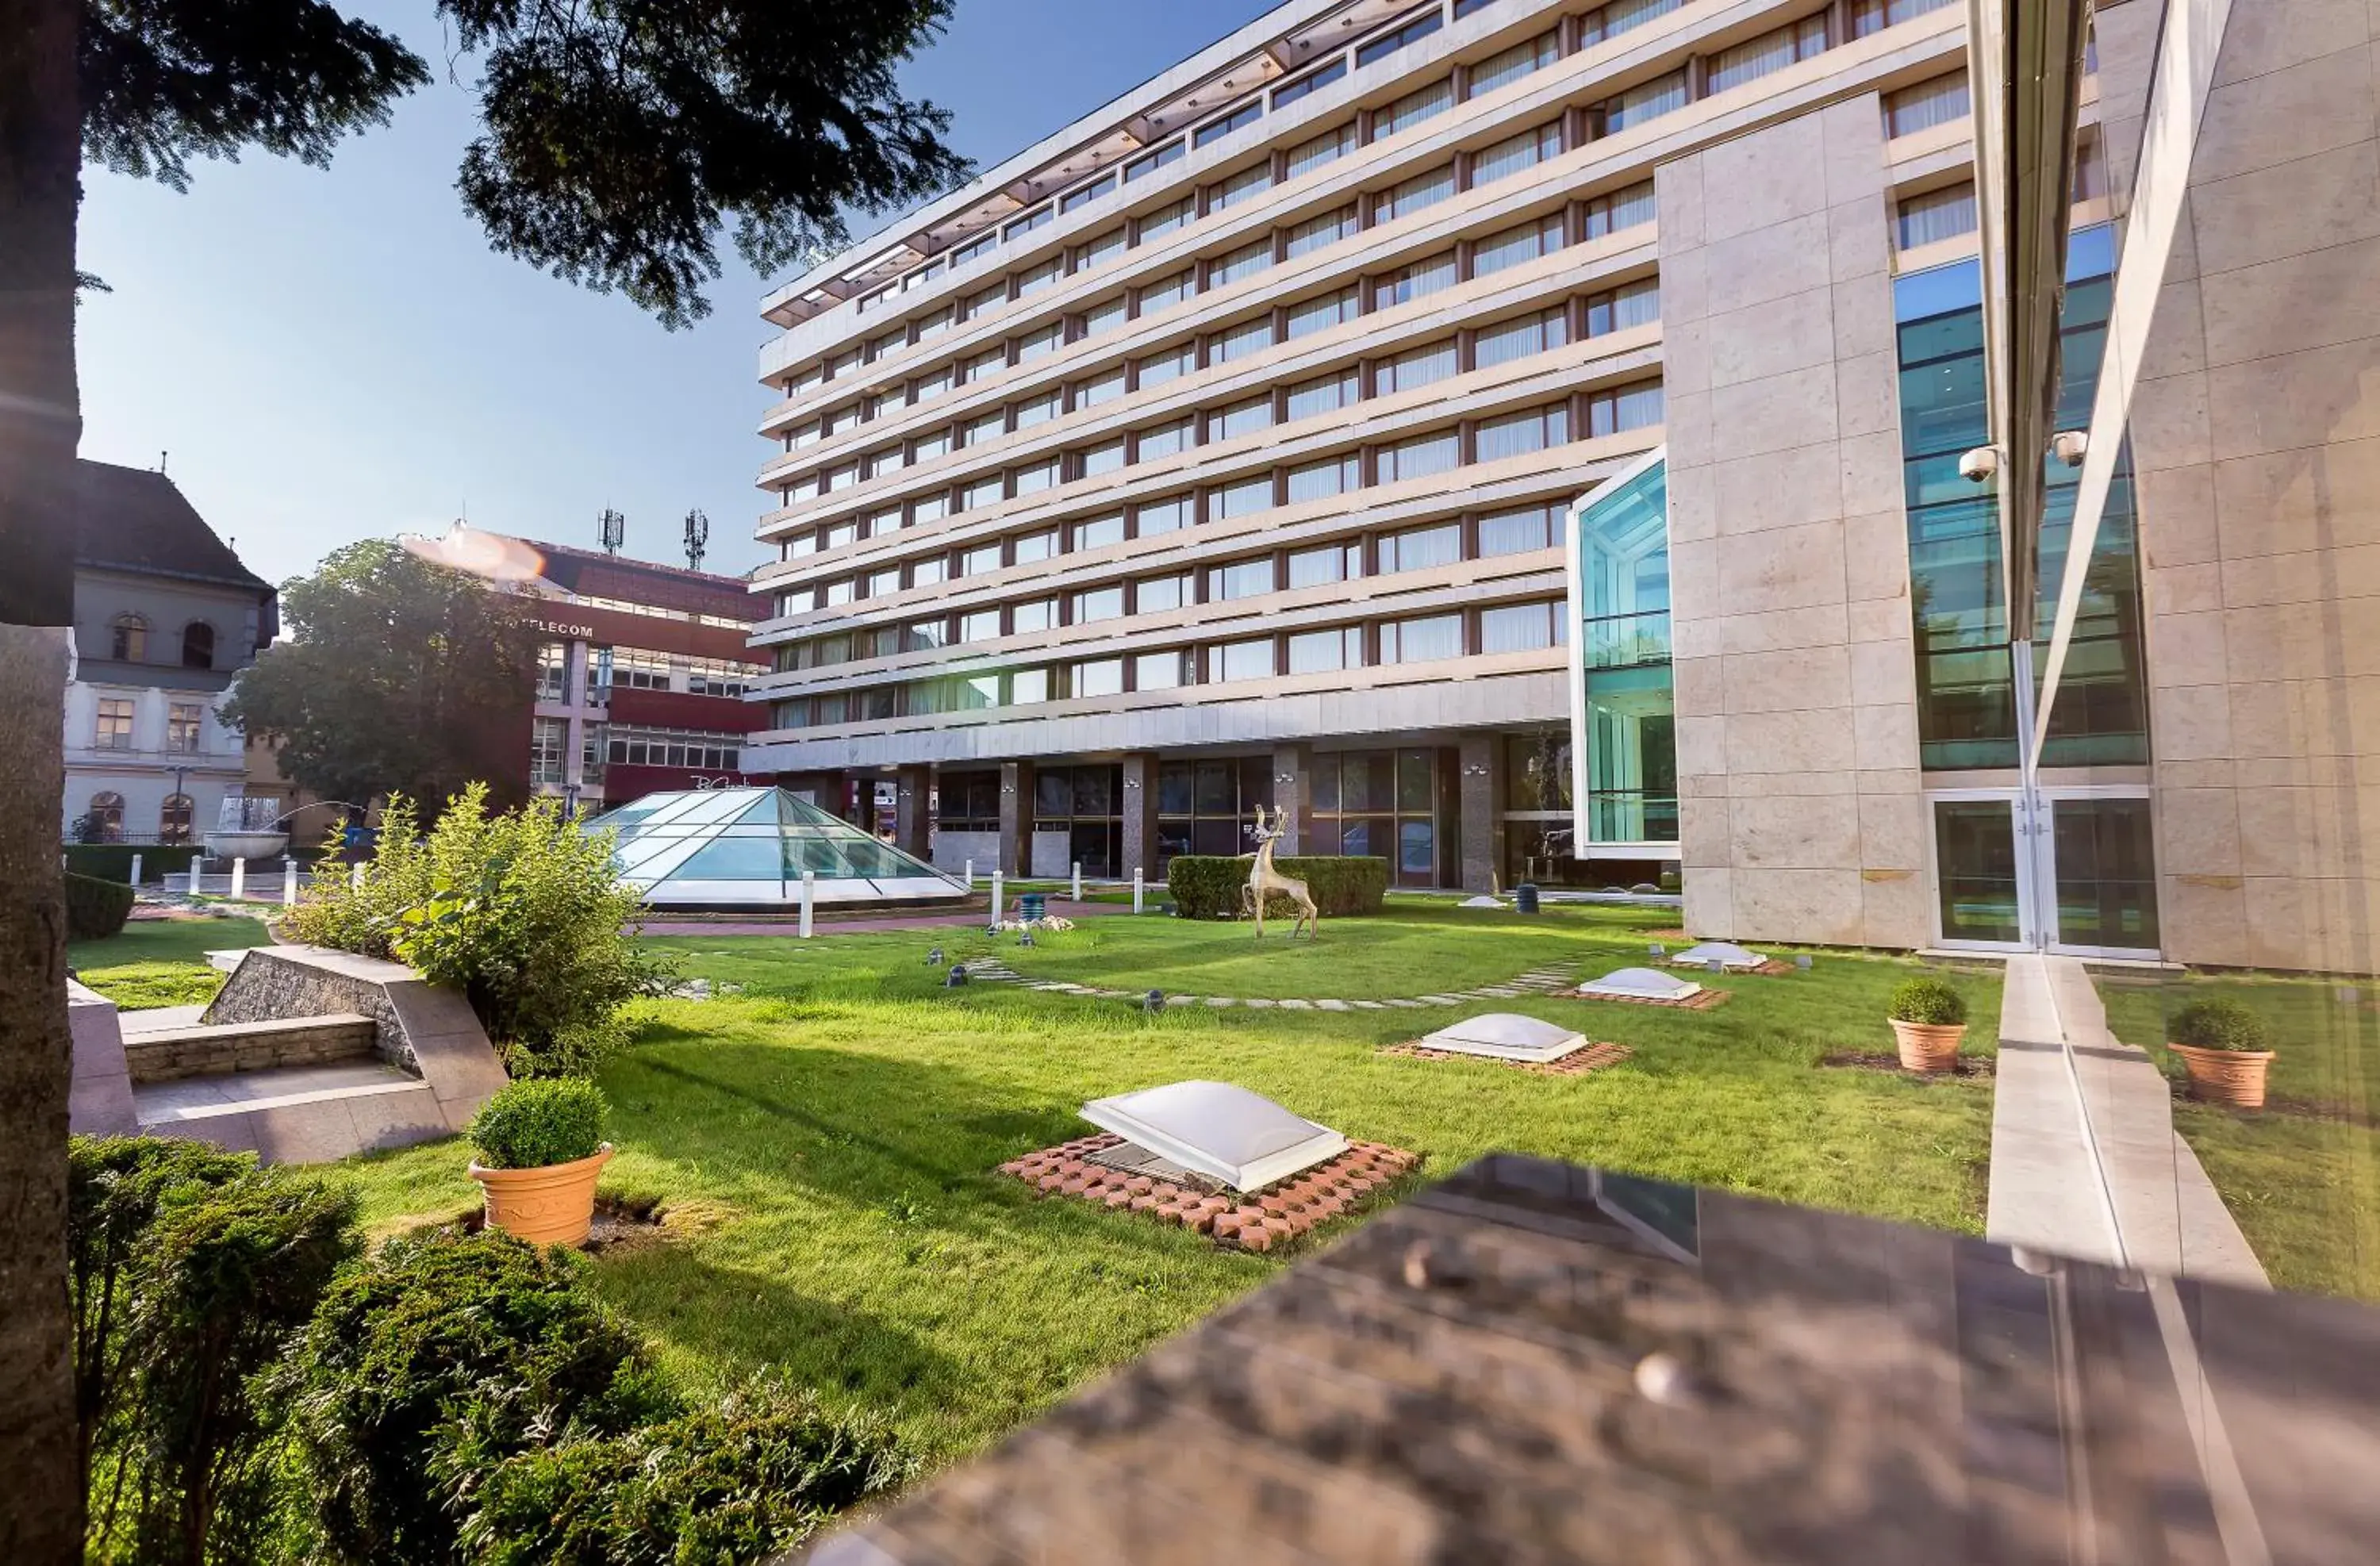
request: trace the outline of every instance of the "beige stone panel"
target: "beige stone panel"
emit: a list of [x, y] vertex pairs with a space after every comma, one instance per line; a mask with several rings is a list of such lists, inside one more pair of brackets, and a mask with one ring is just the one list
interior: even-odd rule
[[1905, 599], [1909, 586], [1906, 520], [1900, 512], [1887, 511], [1850, 516], [1842, 523], [1845, 562], [1845, 592], [1850, 599]]
[[1730, 796], [1732, 781], [1726, 773], [1681, 775], [1680, 781], [1680, 797], [1702, 800], [1723, 800]]
[[1660, 308], [1665, 332], [1676, 323], [1705, 320], [1709, 314], [1707, 274], [1704, 250], [1689, 244], [1664, 223], [1660, 225], [1658, 240], [1659, 259]]
[[1720, 565], [1728, 544], [1715, 539], [1677, 539], [1674, 534], [1669, 550], [1673, 625], [1717, 618], [1727, 611]]
[[1910, 605], [1905, 591], [1901, 597], [1855, 600], [1847, 606], [1848, 635], [1852, 643], [1890, 642], [1907, 649], [1913, 645], [1913, 629]]
[[2374, 105], [2368, 50], [2352, 47], [2214, 89], [2203, 115], [2192, 170], [2194, 187], [2374, 138]]
[[2380, 144], [2362, 141], [2275, 166], [2200, 186], [2192, 192], [2195, 209], [2205, 226], [2197, 238], [2202, 273], [2217, 273], [2332, 246], [2380, 237]]
[[1920, 736], [1915, 706], [1900, 704], [1875, 704], [1856, 706], [1852, 712], [1855, 739], [1855, 765], [1864, 772], [1911, 769], [1919, 764]]
[[1715, 315], [1803, 294], [1829, 283], [1827, 215], [1820, 212], [1711, 242], [1704, 250], [1709, 310]]
[[1697, 248], [1706, 243], [1704, 197], [1705, 181], [1702, 158], [1696, 154], [1657, 166], [1655, 174], [1658, 230], [1665, 247], [1680, 249]]
[[1671, 667], [1674, 710], [1680, 716], [1711, 716], [1724, 713], [1724, 691], [1723, 659], [1716, 657], [1697, 657], [1674, 661]]
[[1870, 354], [1839, 360], [1834, 366], [1836, 419], [1840, 433], [1845, 437], [1873, 434], [1888, 434], [1899, 441], [1896, 369], [1892, 355]]
[[2277, 604], [2226, 609], [2225, 634], [2230, 678], [2236, 682], [2272, 679], [2315, 680], [2380, 675], [2380, 637], [2371, 634], [2372, 609], [2366, 602], [2352, 601], [2313, 609], [2300, 605]]
[[1843, 645], [1848, 639], [1848, 619], [1845, 605], [1835, 603], [1797, 608], [1728, 614], [1717, 622], [1722, 653], [1732, 655], [1757, 654], [1789, 649]]
[[[2234, 758], [2298, 758], [2315, 753], [2313, 745], [2315, 735], [2308, 731], [2301, 708], [2304, 698], [2297, 687], [2288, 683], [2270, 682], [2227, 686], [2230, 756]], [[2297, 774], [2292, 771], [2283, 775], [2293, 781]], [[2331, 753], [2325, 745], [2319, 753]]]
[[1700, 156], [1705, 190], [1723, 194], [1706, 202], [1702, 217], [1706, 242], [1715, 246], [1738, 236], [1822, 212], [1829, 202], [1825, 166], [1825, 134], [1818, 115], [1803, 115], [1708, 148]]
[[1841, 462], [1840, 504], [1844, 515], [1868, 514], [1887, 510], [1903, 502], [1905, 483], [1901, 444], [1897, 432], [1888, 431], [1844, 439], [1840, 443]]
[[2214, 464], [2208, 468], [2220, 554], [2227, 558], [2380, 544], [2380, 439], [2364, 439], [2259, 454]]
[[1732, 866], [1739, 870], [1755, 868], [1828, 868], [1858, 866], [1861, 861], [1861, 801], [1848, 793], [1792, 797], [1733, 797], [1730, 802]]
[[1832, 364], [1822, 361], [1808, 368], [1782, 372], [1759, 381], [1719, 383], [1709, 395], [1714, 435], [1731, 457], [1765, 454], [1835, 440], [1836, 435], [1835, 379]]
[[2300, 878], [2245, 877], [2240, 892], [2246, 927], [2246, 962], [2253, 966], [2291, 969], [2324, 966], [2328, 942], [2318, 916], [2322, 898], [2316, 884]]
[[2165, 615], [2155, 620], [2148, 670], [2151, 686], [2182, 686], [2220, 685], [2228, 679], [2223, 637], [2224, 622], [2220, 613]]
[[1860, 945], [1864, 936], [1864, 882], [1857, 868], [1754, 868], [1738, 867], [1731, 873], [1737, 939]]
[[1664, 434], [1670, 462], [1682, 467], [1710, 465], [1719, 455], [1710, 410], [1710, 394], [1705, 392], [1681, 393], [1665, 396]]
[[2138, 474], [2134, 482], [2143, 562], [2151, 568], [2177, 567], [2214, 561], [2220, 556], [2215, 464], [2194, 464]]
[[1690, 716], [1680, 714], [1674, 723], [1677, 768], [1682, 775], [1722, 773], [1731, 771], [1729, 765], [1730, 722], [1722, 715]]
[[1836, 519], [1843, 515], [1841, 463], [1835, 444], [1828, 443], [1759, 456], [1725, 458], [1714, 464], [1718, 534], [1730, 539], [1749, 533]]
[[1726, 650], [1725, 619], [1706, 617], [1673, 620], [1671, 632], [1672, 658], [1699, 658], [1718, 656]]
[[2210, 455], [2216, 460], [2380, 437], [2380, 337], [2215, 367], [2205, 375]]
[[1876, 92], [1866, 92], [1837, 101], [1808, 118], [1817, 121], [1823, 133], [1825, 188], [1829, 204], [1840, 204], [1881, 188], [1884, 177], [1881, 103]]
[[2202, 564], [2143, 572], [2143, 587], [2151, 614], [2160, 615], [2220, 610], [2225, 604], [2225, 569], [2219, 562]]
[[2317, 551], [2251, 556], [2224, 562], [2219, 568], [2223, 602], [2232, 607], [2270, 604], [2330, 605], [2340, 614], [2352, 617], [2371, 616], [2366, 628], [2380, 633], [2380, 605], [2354, 601], [2380, 595], [2380, 543]]
[[1844, 598], [1843, 530], [1839, 521], [1827, 520], [1742, 534], [1707, 546], [1718, 553], [1719, 598], [1716, 601], [1732, 613], [1841, 602]]
[[2204, 325], [2201, 307], [2201, 283], [2193, 278], [2168, 284], [2161, 291], [2139, 372], [2142, 379], [2155, 380], [2204, 370], [2206, 363]]
[[2234, 876], [2241, 873], [2238, 795], [2229, 788], [2163, 788], [2154, 795], [2157, 828], [2156, 862], [2161, 871], [2170, 875]]
[[1924, 797], [1912, 795], [1868, 795], [1859, 798], [1860, 865], [1868, 869], [1923, 869], [1927, 862], [1931, 825], [1929, 808]]
[[1709, 341], [1710, 322], [1698, 320], [1665, 323], [1661, 346], [1663, 382], [1669, 396], [1706, 392], [1710, 388], [1711, 359]]
[[2168, 686], [2153, 685], [2151, 691], [2152, 739], [2157, 761], [2228, 759], [2234, 753], [2228, 687], [2219, 685]]
[[2215, 884], [2161, 873], [2158, 890], [2160, 944], [2165, 958], [2195, 965], [2239, 966], [2250, 962], [2245, 894], [2238, 878], [2222, 878]]
[[2140, 382], [2136, 387], [2128, 425], [2137, 463], [2144, 471], [2209, 461], [2213, 455], [2209, 426], [2207, 376], [2192, 373]]
[[1888, 279], [1880, 276], [1838, 283], [1831, 292], [1835, 358], [1846, 360], [1881, 355], [1897, 362], [1896, 325], [1892, 311]]
[[1914, 710], [1917, 696], [1913, 650], [1909, 645], [1891, 641], [1859, 643], [1850, 647], [1851, 699], [1856, 704], [1866, 706], [1905, 706]]
[[2179, 214], [2172, 250], [2168, 257], [2165, 276], [2167, 283], [2199, 276], [2198, 250], [2194, 230], [2194, 215], [2189, 198], [2185, 193]]
[[1912, 726], [1910, 757], [1912, 764], [1904, 767], [1884, 768], [1864, 768], [1853, 774], [1856, 784], [1861, 795], [1920, 794], [1926, 785], [1928, 775], [1914, 765], [1915, 751]]
[[[1732, 773], [1779, 772], [1806, 776], [1849, 771], [1856, 765], [1857, 754], [1852, 708], [1840, 707], [1794, 711], [1730, 715], [1725, 722], [1725, 770]], [[1680, 725], [1681, 769], [1684, 771], [1682, 722]]]
[[2162, 10], [2157, 6], [2115, 6], [2097, 12], [2093, 18], [2099, 59], [2098, 79], [2103, 123], [2107, 118], [2138, 118], [2145, 112]]
[[1862, 892], [1864, 925], [1864, 943], [1880, 947], [1912, 951], [1931, 944], [1935, 939], [1935, 907], [1925, 876], [1918, 872], [1887, 879], [1863, 880]]
[[2155, 769], [2155, 779], [2160, 787], [2226, 790], [2236, 787], [2237, 768], [2233, 762], [2225, 759], [2168, 759], [2160, 747]]
[[2380, 238], [2334, 246], [2228, 272], [2206, 271], [2200, 280], [2208, 365], [2220, 366], [2380, 336]]
[[[1822, 288], [1788, 299], [1714, 315], [1708, 319], [1710, 384], [1714, 389], [1741, 386], [1747, 382], [1770, 385], [1772, 377], [1829, 367], [1834, 354], [1830, 289]], [[1744, 411], [1739, 404], [1731, 416], [1722, 412], [1719, 421], [1735, 442], [1732, 419]], [[1772, 385], [1769, 395], [1793, 396], [1793, 384]], [[1809, 438], [1829, 438], [1834, 432], [1830, 419], [1822, 435]]]
[[1667, 476], [1668, 520], [1672, 550], [1680, 543], [1710, 540], [1718, 537], [1714, 473], [1706, 464], [1684, 467], [1676, 462], [1675, 446], [1671, 446]]
[[2269, 0], [2233, 6], [2213, 79], [2217, 87], [2298, 65], [2365, 43], [2372, 25], [2367, 11], [2371, 0]]
[[1780, 712], [1847, 705], [1852, 700], [1848, 649], [1839, 644], [1724, 658], [1725, 709], [1729, 714]]
[[2380, 783], [2364, 790], [2326, 787], [2266, 787], [2240, 790], [2237, 795], [2240, 871], [2246, 875], [2311, 878], [2336, 874], [2363, 861], [2362, 830], [2380, 810]]
[[1886, 198], [1880, 189], [1832, 204], [1828, 211], [1830, 274], [1838, 281], [1864, 278], [1881, 278], [1889, 270], [1890, 249], [1888, 237], [1891, 231]]
[[1684, 927], [1693, 937], [1706, 939], [1728, 939], [1735, 934], [1731, 872], [1726, 869], [1699, 869], [1682, 875], [1682, 916]]
[[1682, 868], [1689, 870], [1705, 868], [1726, 868], [1730, 861], [1730, 802], [1725, 798], [1682, 797], [1680, 804], [1680, 839]]
[[1856, 794], [1856, 773], [1798, 771], [1783, 772], [1738, 772], [1730, 774], [1728, 795], [1730, 799], [1761, 798], [1851, 796]]

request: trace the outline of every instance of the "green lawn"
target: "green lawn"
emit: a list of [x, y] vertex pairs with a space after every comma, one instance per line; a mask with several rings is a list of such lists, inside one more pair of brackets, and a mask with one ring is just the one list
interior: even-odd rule
[[2178, 1082], [2183, 1069], [2164, 1047], [2164, 1018], [2190, 1000], [2216, 994], [2241, 1001], [2264, 1015], [2276, 1050], [2266, 1110], [2244, 1112], [2179, 1099], [2175, 1106], [2175, 1125], [2199, 1158], [2277, 1286], [2338, 1293], [2380, 1303], [2380, 1012], [2368, 981], [2349, 1002], [2330, 980], [2230, 976], [2128, 986], [2103, 982], [2111, 1028], [2124, 1040], [2148, 1050]]
[[261, 920], [239, 917], [200, 919], [143, 921], [128, 924], [119, 935], [103, 940], [73, 943], [68, 950], [68, 963], [82, 982], [127, 1010], [202, 1002], [212, 998], [223, 977], [206, 965], [205, 953], [264, 945], [269, 940]]
[[[598, 1286], [650, 1335], [668, 1366], [698, 1384], [764, 1370], [885, 1412], [930, 1460], [976, 1450], [1075, 1387], [1276, 1273], [1284, 1257], [1219, 1252], [1199, 1236], [1075, 1202], [1036, 1200], [993, 1166], [1087, 1130], [1075, 1113], [1085, 1099], [1194, 1075], [1235, 1081], [1345, 1132], [1425, 1153], [1424, 1181], [1497, 1147], [1524, 1150], [1977, 1232], [1992, 1100], [1987, 1080], [1915, 1081], [1815, 1063], [1834, 1050], [1888, 1051], [1884, 998], [1911, 965], [1829, 952], [1808, 975], [1721, 979], [1730, 1002], [1705, 1014], [1536, 998], [1405, 1012], [1302, 1013], [1193, 1008], [1146, 1019], [1136, 1007], [984, 984], [946, 991], [923, 957], [937, 943], [960, 958], [990, 948], [979, 931], [924, 931], [814, 939], [691, 937], [658, 941], [691, 975], [746, 986], [735, 997], [646, 1003], [638, 1043], [600, 1073], [613, 1107], [608, 1191], [659, 1201], [691, 1221], [663, 1243], [599, 1257]], [[1497, 982], [1552, 958], [1580, 958], [1595, 972], [1639, 957], [1655, 914], [1560, 910], [1532, 920], [1402, 902], [1382, 917], [1329, 921], [1318, 946], [1252, 945], [1245, 927], [1121, 917], [1031, 950], [998, 947], [1021, 972], [1244, 993], [1400, 994]], [[1377, 1052], [1462, 1014], [1500, 1008], [1556, 1018], [1634, 1049], [1633, 1060], [1583, 1078], [1545, 1078], [1492, 1063], [1422, 1062]], [[380, 1233], [476, 1206], [463, 1147], [447, 1141], [350, 1163]], [[1999, 980], [1988, 973], [1956, 975], [1978, 1022], [1970, 1049], [1989, 1052]]]

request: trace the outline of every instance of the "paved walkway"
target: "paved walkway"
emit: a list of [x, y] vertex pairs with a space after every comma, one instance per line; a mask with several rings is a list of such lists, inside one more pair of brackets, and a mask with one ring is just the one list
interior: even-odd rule
[[[1578, 962], [1562, 962], [1534, 969], [1506, 983], [1407, 998], [1346, 1000], [1334, 998], [1271, 998], [1166, 993], [1163, 1002], [1170, 1007], [1203, 1005], [1212, 1008], [1279, 1009], [1288, 1011], [1351, 1012], [1458, 1005], [1475, 999], [1507, 999], [1567, 992], [1576, 988]], [[1033, 981], [1011, 969], [997, 956], [964, 960], [970, 979], [1017, 985], [1038, 991], [1090, 999], [1143, 1002], [1149, 990], [1111, 989], [1059, 981]]]

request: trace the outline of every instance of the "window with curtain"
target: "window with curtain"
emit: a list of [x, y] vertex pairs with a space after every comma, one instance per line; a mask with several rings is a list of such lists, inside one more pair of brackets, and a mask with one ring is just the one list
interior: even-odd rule
[[1478, 552], [1483, 557], [1531, 552], [1553, 547], [1557, 540], [1557, 519], [1564, 509], [1558, 504], [1541, 504], [1482, 515], [1477, 521]]
[[1452, 376], [1457, 372], [1456, 346], [1452, 338], [1408, 350], [1378, 362], [1375, 370], [1374, 395], [1386, 395], [1415, 389]]
[[1546, 352], [1567, 343], [1568, 312], [1557, 307], [1479, 330], [1474, 343], [1474, 366], [1481, 370]]
[[1613, 95], [1604, 103], [1605, 134], [1616, 134], [1682, 108], [1687, 103], [1687, 82], [1682, 67]]
[[1289, 469], [1286, 479], [1288, 503], [1294, 504], [1337, 495], [1358, 487], [1360, 470], [1357, 456], [1350, 453], [1301, 465]]
[[1659, 286], [1658, 278], [1645, 278], [1590, 297], [1587, 302], [1587, 331], [1590, 337], [1652, 322], [1659, 320]]
[[1502, 605], [1480, 611], [1480, 650], [1484, 654], [1533, 650], [1553, 646], [1562, 639], [1564, 606], [1559, 600], [1523, 604]]
[[1354, 319], [1357, 315], [1355, 288], [1350, 285], [1331, 293], [1291, 306], [1287, 314], [1287, 336], [1292, 339], [1342, 324]]
[[1225, 519], [1246, 516], [1272, 507], [1274, 492], [1271, 475], [1268, 473], [1224, 485], [1209, 492], [1209, 516], [1218, 519]]
[[1269, 315], [1243, 323], [1218, 334], [1209, 339], [1209, 363], [1221, 364], [1244, 358], [1271, 346], [1273, 342], [1272, 321]]
[[1555, 33], [1548, 32], [1506, 49], [1474, 67], [1468, 82], [1468, 96], [1476, 98], [1502, 88], [1554, 63], [1559, 59], [1559, 43]]
[[1489, 185], [1560, 155], [1562, 150], [1560, 126], [1549, 123], [1508, 138], [1476, 152], [1471, 172], [1474, 188]]
[[1475, 460], [1484, 463], [1543, 451], [1569, 441], [1568, 405], [1558, 403], [1534, 409], [1484, 419], [1477, 425], [1475, 435]]
[[1827, 46], [1826, 15], [1819, 13], [1712, 55], [1707, 65], [1706, 91], [1714, 94], [1748, 82], [1824, 52]]
[[128, 613], [115, 616], [110, 623], [110, 656], [114, 661], [140, 662], [147, 659], [148, 623], [140, 615]]
[[1363, 667], [1362, 627], [1353, 625], [1291, 635], [1287, 639], [1287, 673], [1293, 675]]
[[1972, 111], [1969, 80], [1963, 69], [1886, 95], [1883, 102], [1884, 133], [1889, 140], [1968, 117]]
[[1347, 407], [1358, 399], [1357, 376], [1351, 369], [1334, 371], [1293, 384], [1288, 390], [1286, 399], [1286, 417], [1293, 421]]
[[1208, 189], [1210, 212], [1227, 210], [1269, 189], [1272, 184], [1269, 162], [1257, 164], [1232, 175]]
[[1286, 176], [1294, 179], [1342, 157], [1353, 150], [1355, 144], [1354, 126], [1351, 123], [1334, 127], [1292, 148], [1286, 157]]
[[1462, 531], [1459, 524], [1448, 521], [1380, 535], [1376, 544], [1378, 569], [1383, 575], [1454, 564], [1462, 559]]
[[1380, 223], [1394, 221], [1418, 212], [1451, 198], [1455, 192], [1454, 174], [1451, 165], [1415, 175], [1374, 196], [1374, 222]]
[[1903, 251], [1975, 233], [1979, 222], [1974, 188], [1969, 183], [1903, 199], [1895, 211], [1895, 237], [1897, 248]]
[[1448, 472], [1459, 465], [1460, 446], [1457, 431], [1448, 431], [1415, 437], [1380, 447], [1376, 457], [1376, 481], [1385, 484]]
[[1209, 263], [1209, 285], [1217, 287], [1227, 285], [1255, 275], [1273, 265], [1272, 241], [1268, 236], [1233, 250]]
[[1589, 240], [1653, 222], [1657, 216], [1655, 187], [1649, 180], [1591, 199], [1586, 203], [1583, 237]]
[[1355, 209], [1350, 205], [1299, 223], [1287, 231], [1284, 249], [1286, 257], [1292, 259], [1323, 248], [1356, 232]]
[[1451, 79], [1441, 79], [1407, 93], [1376, 112], [1373, 126], [1375, 140], [1385, 140], [1444, 113], [1453, 105]]
[[1563, 219], [1557, 213], [1500, 231], [1476, 243], [1473, 254], [1473, 276], [1484, 276], [1548, 255], [1561, 248], [1563, 241]]
[[1375, 281], [1375, 309], [1384, 310], [1405, 304], [1454, 285], [1458, 280], [1456, 260], [1451, 250], [1408, 264]]
[[1454, 659], [1463, 656], [1462, 615], [1450, 613], [1386, 622], [1379, 627], [1379, 660], [1382, 664], [1406, 664]]

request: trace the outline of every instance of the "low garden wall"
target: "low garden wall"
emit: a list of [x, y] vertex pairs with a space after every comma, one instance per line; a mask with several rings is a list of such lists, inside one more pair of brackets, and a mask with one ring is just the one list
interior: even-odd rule
[[[1380, 912], [1390, 880], [1389, 860], [1375, 856], [1317, 856], [1277, 857], [1274, 868], [1282, 875], [1305, 881], [1321, 917], [1373, 915]], [[1188, 917], [1228, 918], [1239, 916], [1253, 861], [1247, 857], [1210, 856], [1176, 856], [1168, 865], [1168, 888], [1180, 916]], [[1267, 900], [1267, 917], [1288, 917], [1294, 910], [1288, 899], [1276, 893]]]

